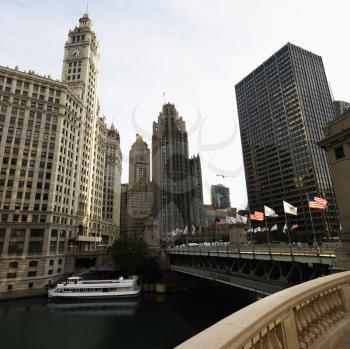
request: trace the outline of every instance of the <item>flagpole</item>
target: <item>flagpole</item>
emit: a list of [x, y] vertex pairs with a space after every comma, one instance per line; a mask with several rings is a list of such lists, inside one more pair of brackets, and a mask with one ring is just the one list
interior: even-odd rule
[[307, 194], [306, 192], [307, 199], [307, 203], [309, 211], [311, 222], [313, 234], [314, 243], [315, 247], [317, 244], [315, 232], [314, 227], [312, 216], [311, 210], [309, 204], [308, 192]]
[[326, 208], [322, 209], [321, 210], [321, 214], [323, 218], [324, 227], [327, 238], [328, 243], [329, 241], [329, 237], [330, 235], [328, 229], [328, 224], [326, 220], [325, 214], [325, 210]]
[[250, 216], [250, 211], [249, 209], [249, 213], [248, 216], [249, 214], [248, 220], [249, 218], [249, 226], [251, 230], [251, 240], [252, 248], [253, 256], [255, 259], [255, 252], [254, 245], [253, 234], [254, 230], [252, 230], [252, 226]]
[[265, 216], [265, 225], [267, 234], [268, 246], [270, 257], [271, 255], [271, 250], [269, 237], [269, 233], [267, 223], [267, 219], [266, 212], [264, 212]]
[[284, 212], [285, 214], [285, 224], [287, 228], [288, 241], [289, 241], [291, 256], [292, 254], [292, 247], [289, 231], [287, 217], [286, 212]]
[[[328, 226], [326, 224], [326, 219], [325, 215], [326, 205], [324, 209], [321, 209], [321, 215], [323, 218], [323, 223], [325, 231], [325, 232], [327, 235], [327, 239], [329, 242], [329, 235]], [[324, 192], [322, 192], [322, 197], [326, 199], [326, 193]]]

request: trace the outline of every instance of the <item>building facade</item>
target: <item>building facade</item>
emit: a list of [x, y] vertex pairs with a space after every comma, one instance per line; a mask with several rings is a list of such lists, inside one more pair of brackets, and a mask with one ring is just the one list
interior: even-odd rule
[[107, 131], [105, 146], [105, 153], [104, 184], [103, 204], [102, 225], [106, 225], [103, 230], [102, 243], [104, 245], [110, 245], [114, 239], [118, 238], [120, 233], [121, 205], [121, 186], [122, 156], [120, 146], [120, 137], [118, 132], [112, 124], [111, 126]]
[[[64, 54], [62, 82], [30, 72], [21, 72], [16, 69], [0, 67], [0, 211], [0, 298], [8, 298], [16, 296], [34, 294], [64, 275], [65, 255], [73, 249], [86, 250], [93, 249], [102, 242], [110, 241], [119, 235], [119, 219], [116, 214], [110, 222], [103, 220], [103, 211], [105, 180], [106, 152], [110, 146], [108, 142], [108, 130], [103, 118], [99, 117], [99, 108], [96, 94], [99, 56], [97, 39], [91, 28], [91, 20], [86, 13], [79, 21], [79, 25], [69, 32]], [[120, 192], [120, 169], [121, 158], [120, 150], [116, 152], [119, 165], [115, 165], [115, 177], [112, 181], [116, 192]], [[117, 198], [114, 203], [120, 205]]]
[[202, 180], [201, 163], [199, 155], [191, 157], [189, 161], [190, 197], [191, 202], [190, 203], [190, 218], [192, 225], [198, 226], [202, 225], [203, 219], [203, 191]]
[[198, 165], [200, 166], [199, 158], [192, 161], [192, 166], [190, 162], [188, 148], [188, 138], [185, 121], [179, 115], [173, 104], [168, 103], [163, 106], [158, 118], [158, 121], [153, 123], [152, 147], [152, 179], [154, 194], [154, 202], [153, 207], [154, 217], [160, 232], [164, 236], [176, 228], [184, 229], [184, 227], [193, 225], [192, 219], [198, 219], [200, 213], [196, 212], [196, 208], [193, 207], [193, 212], [191, 215], [191, 205], [200, 200], [201, 194], [197, 194], [197, 201], [192, 201], [191, 167], [194, 175], [193, 179], [199, 192], [201, 185], [201, 181], [195, 180], [195, 177], [199, 178], [202, 174], [198, 170]]
[[335, 114], [336, 117], [340, 116], [346, 111], [349, 109], [350, 109], [350, 103], [343, 101], [333, 101], [333, 105]]
[[218, 185], [212, 185], [211, 188], [211, 198], [212, 208], [215, 209], [222, 209], [229, 208], [231, 207], [230, 198], [230, 192], [229, 188], [221, 184], [216, 184]]
[[350, 173], [350, 111], [347, 112], [327, 125], [324, 130], [324, 138], [319, 144], [325, 149], [327, 154], [334, 185], [334, 189], [337, 201], [337, 205], [339, 209], [341, 228], [339, 237], [341, 242], [337, 247], [336, 260], [336, 264], [338, 268], [350, 269], [350, 195], [349, 197], [350, 189], [349, 175]]
[[325, 197], [329, 203], [324, 213], [316, 210], [312, 212], [314, 228], [318, 239], [323, 239], [326, 235], [338, 233], [339, 221], [331, 179], [326, 157], [316, 143], [321, 140], [323, 127], [334, 118], [334, 112], [331, 95], [321, 57], [294, 45], [288, 43], [236, 85], [236, 94], [248, 196], [250, 209], [262, 210], [264, 205], [274, 208], [281, 217], [277, 219], [282, 227], [284, 223], [282, 199], [298, 207], [298, 216], [294, 217], [292, 222], [298, 224], [300, 235], [312, 241], [312, 225], [307, 200], [307, 193]]
[[150, 178], [150, 151], [147, 144], [143, 139], [142, 136], [137, 134], [136, 139], [131, 148], [129, 154], [129, 183], [124, 185], [123, 196], [123, 208], [122, 212], [123, 216], [122, 221], [122, 233], [124, 237], [132, 239], [146, 239], [146, 227], [150, 230], [149, 226], [153, 223], [152, 213], [153, 193]]

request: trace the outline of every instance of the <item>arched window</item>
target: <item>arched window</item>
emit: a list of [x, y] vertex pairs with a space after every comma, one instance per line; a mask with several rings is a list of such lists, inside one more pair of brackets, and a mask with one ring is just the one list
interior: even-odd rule
[[17, 262], [13, 261], [15, 262], [10, 262], [9, 264], [9, 268], [17, 268], [18, 266], [18, 262]]

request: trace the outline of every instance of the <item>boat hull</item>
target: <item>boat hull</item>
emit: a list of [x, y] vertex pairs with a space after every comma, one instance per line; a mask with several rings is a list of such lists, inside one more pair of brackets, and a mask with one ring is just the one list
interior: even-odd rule
[[95, 300], [112, 299], [127, 298], [131, 298], [138, 297], [140, 294], [140, 288], [137, 289], [132, 291], [120, 292], [113, 292], [106, 294], [105, 292], [103, 293], [88, 294], [74, 293], [57, 293], [53, 291], [55, 290], [50, 290], [48, 291], [48, 295], [49, 299], [76, 300]]

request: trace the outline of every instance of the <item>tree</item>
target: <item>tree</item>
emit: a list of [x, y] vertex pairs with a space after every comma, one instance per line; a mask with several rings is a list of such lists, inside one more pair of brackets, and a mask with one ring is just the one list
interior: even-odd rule
[[113, 259], [115, 267], [119, 272], [125, 273], [131, 275], [139, 275], [143, 277], [144, 281], [151, 282], [160, 281], [154, 279], [159, 279], [160, 275], [159, 266], [157, 259], [151, 255], [147, 244], [142, 240], [119, 239], [114, 242], [109, 251]]

